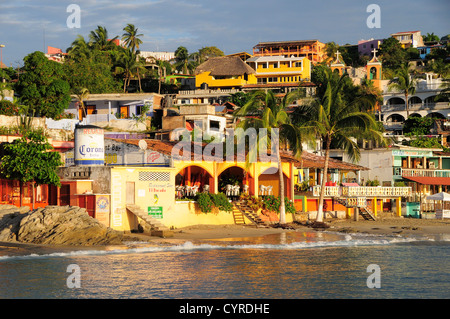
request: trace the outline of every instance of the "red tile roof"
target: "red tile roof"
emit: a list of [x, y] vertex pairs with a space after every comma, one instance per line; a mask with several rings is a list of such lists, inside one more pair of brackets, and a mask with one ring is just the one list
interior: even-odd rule
[[430, 185], [450, 185], [450, 178], [446, 177], [413, 177], [405, 176], [403, 177], [421, 184]]
[[[323, 168], [325, 160], [325, 158], [309, 152], [303, 151], [300, 158], [296, 158], [292, 154], [284, 152], [281, 153], [282, 162], [294, 163], [295, 167], [310, 168]], [[147, 148], [158, 152], [168, 156], [172, 156], [172, 150], [175, 145], [179, 143], [178, 141], [164, 141], [152, 139], [145, 139], [147, 144]], [[355, 171], [360, 170], [369, 170], [369, 168], [354, 164], [330, 158], [329, 161], [329, 169], [351, 170]], [[115, 139], [109, 138], [118, 142], [139, 146], [139, 139]], [[199, 145], [198, 143], [192, 142], [191, 149], [191, 159], [195, 160], [195, 152], [200, 148], [194, 147]], [[215, 161], [214, 154], [213, 152], [212, 157], [205, 156], [205, 154], [202, 155], [204, 160], [209, 161]], [[202, 145], [202, 150], [208, 144], [204, 143]], [[237, 155], [235, 153], [235, 160], [237, 159]], [[180, 158], [184, 154], [179, 154]], [[225, 153], [224, 155], [224, 161], [225, 159]]]

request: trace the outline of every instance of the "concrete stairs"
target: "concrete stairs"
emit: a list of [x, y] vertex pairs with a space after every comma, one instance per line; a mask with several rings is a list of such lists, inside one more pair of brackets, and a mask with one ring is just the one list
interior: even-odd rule
[[167, 237], [172, 237], [173, 233], [168, 227], [164, 225], [158, 220], [148, 215], [148, 213], [137, 205], [133, 204], [127, 204], [126, 209], [144, 221], [148, 227], [144, 227], [144, 232], [149, 232], [152, 236]]
[[[248, 218], [256, 227], [268, 227], [268, 226], [265, 221], [261, 220], [253, 210], [243, 202], [241, 201], [235, 201], [233, 205], [233, 216], [237, 215], [237, 216], [241, 215], [243, 223], [245, 223], [244, 216]], [[235, 222], [236, 224], [236, 220], [235, 218]]]

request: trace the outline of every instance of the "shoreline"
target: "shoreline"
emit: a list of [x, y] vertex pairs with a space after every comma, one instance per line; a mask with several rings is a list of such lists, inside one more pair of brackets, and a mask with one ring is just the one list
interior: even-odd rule
[[163, 238], [140, 233], [130, 233], [124, 234], [123, 244], [94, 246], [70, 246], [48, 245], [14, 242], [0, 242], [0, 256], [16, 256], [36, 254], [47, 254], [80, 250], [97, 250], [128, 249], [127, 243], [140, 243], [157, 246], [166, 245], [181, 245], [187, 242], [197, 243], [235, 239], [243, 241], [258, 237], [286, 232], [317, 232], [321, 231], [351, 234], [362, 234], [384, 236], [392, 236], [426, 238], [432, 238], [440, 240], [450, 241], [450, 220], [435, 220], [404, 218], [397, 217], [371, 221], [362, 220], [356, 221], [346, 219], [340, 220], [325, 220], [329, 227], [325, 229], [321, 228], [317, 229], [307, 226], [294, 223], [287, 228], [276, 227], [258, 228], [252, 225], [196, 225], [175, 229], [172, 237]]

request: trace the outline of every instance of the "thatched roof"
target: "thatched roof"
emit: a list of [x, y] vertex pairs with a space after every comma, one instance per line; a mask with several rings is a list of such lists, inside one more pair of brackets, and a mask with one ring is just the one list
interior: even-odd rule
[[224, 56], [220, 57], [214, 57], [209, 59], [205, 62], [201, 64], [196, 68], [195, 73], [197, 75], [201, 73], [209, 71], [211, 76], [236, 76], [246, 74], [255, 74], [255, 70], [253, 69], [238, 57], [234, 56]]

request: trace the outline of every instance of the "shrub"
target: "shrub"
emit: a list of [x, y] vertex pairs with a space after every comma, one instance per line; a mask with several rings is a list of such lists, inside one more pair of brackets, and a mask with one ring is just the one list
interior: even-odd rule
[[212, 200], [214, 204], [219, 210], [227, 212], [231, 212], [233, 208], [233, 206], [229, 201], [225, 194], [223, 193], [220, 193], [216, 194], [210, 194]]
[[204, 213], [210, 213], [214, 205], [213, 201], [212, 201], [210, 196], [209, 193], [198, 193], [196, 197], [197, 205], [198, 203], [200, 210]]
[[17, 105], [8, 100], [0, 100], [0, 115], [12, 116], [17, 115], [18, 115], [19, 111], [19, 109]]

